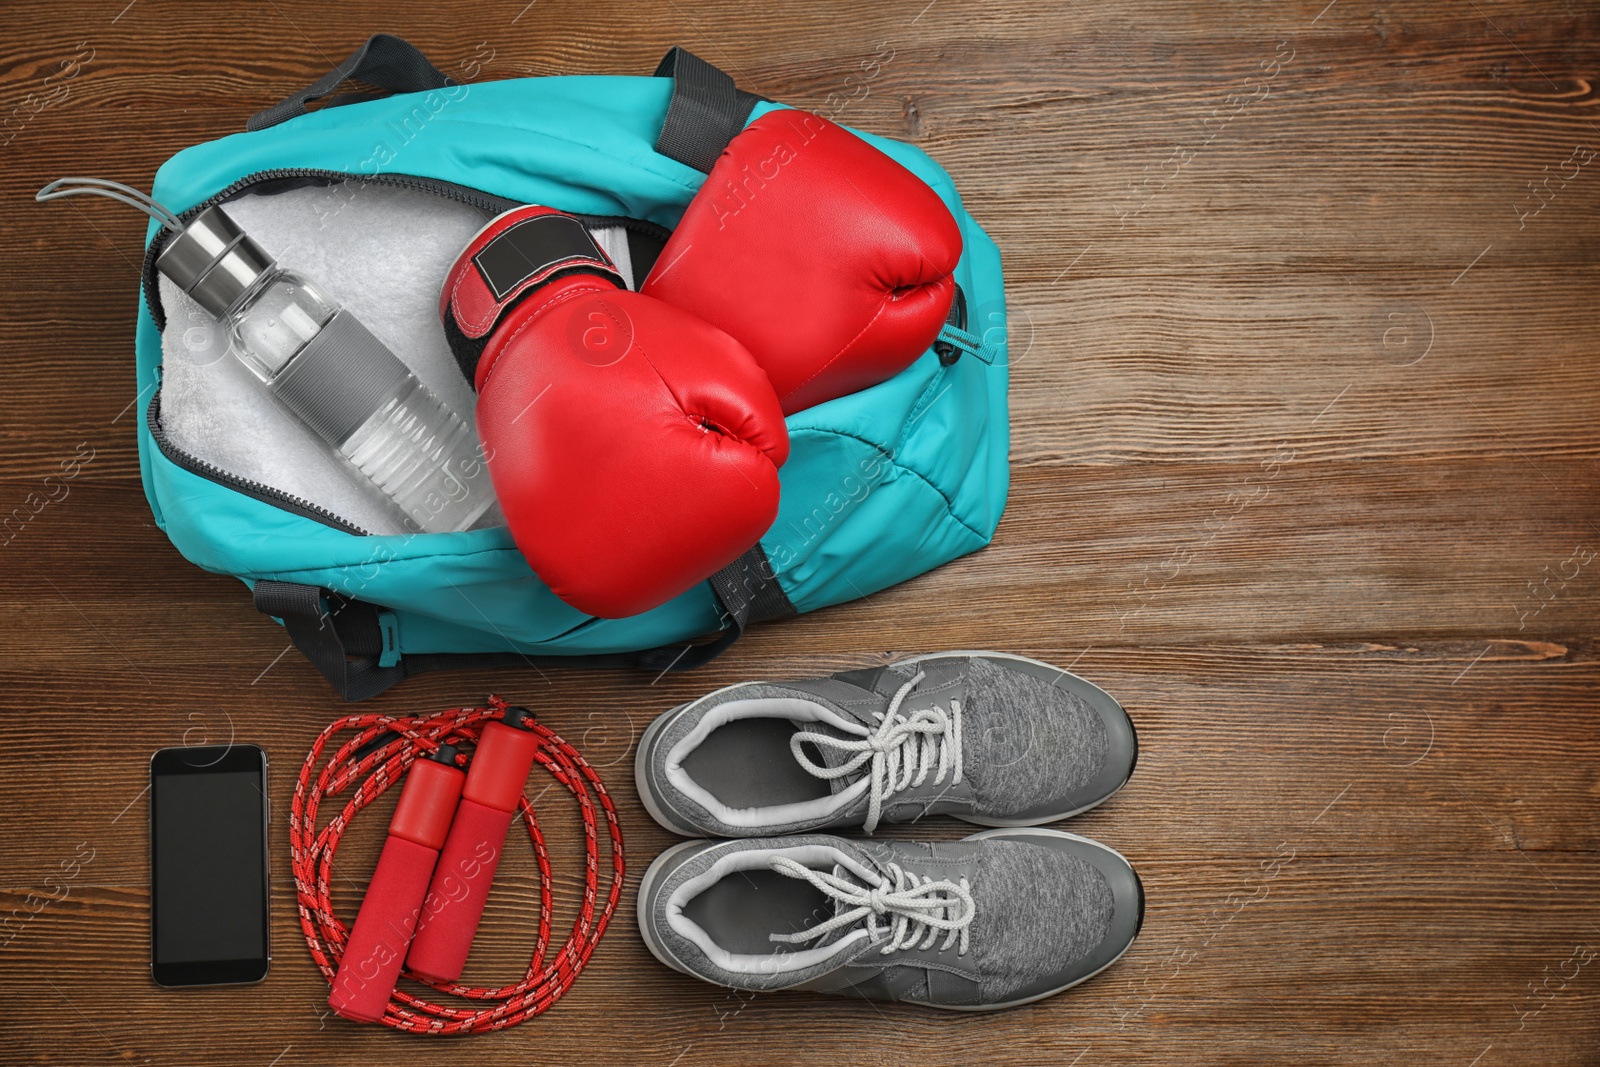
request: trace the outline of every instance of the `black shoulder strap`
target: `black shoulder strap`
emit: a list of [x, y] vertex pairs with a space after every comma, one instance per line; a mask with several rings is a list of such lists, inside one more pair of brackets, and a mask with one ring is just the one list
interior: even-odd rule
[[719, 69], [680, 47], [674, 47], [666, 54], [655, 71], [656, 77], [671, 77], [674, 83], [666, 118], [656, 144], [655, 151], [708, 174], [730, 140], [743, 129], [753, 108], [763, 98], [736, 88], [731, 77]]
[[412, 675], [435, 670], [537, 666], [635, 669], [656, 674], [693, 669], [711, 661], [733, 644], [751, 623], [792, 616], [797, 611], [783, 592], [762, 549], [758, 544], [709, 580], [723, 610], [726, 628], [710, 642], [663, 646], [629, 653], [561, 656], [531, 656], [518, 653], [417, 654], [401, 657], [392, 644], [396, 630], [383, 625], [378, 605], [347, 598], [320, 587], [262, 579], [256, 582], [253, 601], [258, 611], [281, 620], [292, 642], [347, 701], [360, 701], [375, 696]]
[[[308, 103], [326, 97], [347, 79], [357, 79], [393, 92], [415, 92], [442, 88], [455, 83], [441, 72], [416, 48], [401, 38], [386, 34], [375, 34], [334, 69], [305, 89], [290, 95], [280, 102], [253, 115], [247, 122], [246, 129], [252, 131], [261, 130], [306, 113]], [[350, 98], [336, 97], [327, 106], [373, 98], [371, 94], [353, 94]]]

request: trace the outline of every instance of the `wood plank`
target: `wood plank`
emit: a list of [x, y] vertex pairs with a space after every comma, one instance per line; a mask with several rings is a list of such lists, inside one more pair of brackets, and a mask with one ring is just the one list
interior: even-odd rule
[[[1493, 464], [1287, 462], [1263, 469], [1262, 465], [1018, 467], [1006, 517], [992, 546], [897, 588], [751, 634], [755, 648], [768, 641], [806, 653], [832, 648], [914, 648], [920, 635], [960, 628], [1003, 645], [1036, 645], [1040, 602], [1064, 607], [1050, 623], [1054, 647], [1075, 652], [1090, 644], [1219, 642], [1239, 638], [1398, 642], [1472, 634], [1557, 640], [1590, 632], [1600, 540], [1591, 461], [1531, 463], [1520, 456]], [[249, 611], [241, 585], [229, 578], [203, 575], [183, 561], [154, 526], [138, 489], [72, 484], [70, 495], [8, 530], [11, 567], [0, 578], [0, 601], [46, 628], [0, 633], [0, 645], [43, 665], [118, 646], [140, 663], [160, 654], [171, 601], [181, 601], [224, 658], [244, 649], [279, 651], [276, 633]], [[83, 599], [112, 601], [105, 613], [73, 606]], [[87, 543], [101, 544], [91, 558], [80, 558]]]
[[[1387, 1063], [1425, 1050], [1466, 1063], [1492, 1045], [1510, 1062], [1583, 1063], [1596, 999], [1573, 947], [1592, 941], [1597, 883], [1591, 858], [1545, 854], [1533, 868], [1523, 856], [1420, 857], [1396, 880], [1403, 857], [1369, 862], [1304, 857], [1294, 847], [1308, 832], [1286, 827], [1282, 850], [1232, 863], [1183, 865], [1181, 877], [1164, 880], [1139, 945], [1114, 969], [1073, 993], [1022, 1010], [982, 1017], [896, 1010], [808, 994], [744, 998], [659, 969], [635, 938], [612, 935], [603, 942], [589, 973], [555, 1010], [515, 1031], [472, 1039], [476, 1055], [512, 1059], [578, 1043], [598, 1061], [687, 1058], [734, 1062], [768, 1054], [772, 1033], [803, 1033], [784, 1053], [851, 1061], [881, 1043], [920, 1063], [961, 1063], [1009, 1049], [1026, 1062], [1068, 1062], [1083, 1051], [1135, 1064], [1212, 1058], [1248, 1034], [1248, 1057], [1314, 1056], [1342, 1063]], [[10, 1033], [28, 1045], [66, 1038], [89, 1052], [141, 1058], [156, 1054], [207, 1063], [219, 1048], [257, 1047], [269, 1059], [286, 1048], [328, 1063], [365, 1063], [398, 1040], [324, 1018], [320, 980], [297, 959], [282, 960], [268, 985], [182, 998], [151, 988], [140, 974], [146, 937], [141, 894], [126, 890], [88, 890], [42, 913], [22, 938], [63, 940], [91, 921], [98, 937], [55, 951], [53, 982], [17, 988], [10, 1001], [22, 1016]], [[461, 1053], [448, 1042], [407, 1041], [406, 1059], [423, 1064], [455, 1062]], [[280, 907], [275, 952], [297, 953], [290, 912]], [[1526, 995], [1525, 984], [1577, 968], [1578, 979], [1550, 982], [1547, 1000]], [[121, 1023], [92, 1029], [104, 1001], [119, 1004]], [[648, 1026], [617, 1025], [622, 1002]], [[1506, 975], [1500, 987], [1484, 987], [1483, 972]], [[1268, 877], [1261, 863], [1282, 860]]]

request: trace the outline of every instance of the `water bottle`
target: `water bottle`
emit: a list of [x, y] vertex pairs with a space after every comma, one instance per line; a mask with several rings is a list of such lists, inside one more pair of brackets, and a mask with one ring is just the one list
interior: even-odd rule
[[229, 328], [234, 352], [287, 407], [400, 507], [413, 529], [428, 533], [467, 529], [494, 501], [474, 430], [448, 408], [361, 322], [301, 275], [281, 267], [220, 208], [213, 205], [173, 236], [154, 266]]
[[281, 267], [218, 206], [209, 207], [187, 224], [141, 190], [103, 179], [72, 177], [51, 182], [35, 196], [41, 201], [86, 194], [103, 195], [143, 210], [172, 233], [154, 266], [230, 330], [233, 351], [282, 403], [402, 510], [410, 530], [427, 533], [466, 530], [494, 503], [493, 492], [474, 430], [446, 406], [380, 341], [351, 314], [299, 274]]

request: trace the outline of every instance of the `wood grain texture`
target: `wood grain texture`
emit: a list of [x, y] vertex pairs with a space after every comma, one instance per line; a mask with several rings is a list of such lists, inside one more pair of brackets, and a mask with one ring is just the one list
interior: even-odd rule
[[[1600, 149], [1600, 9], [1570, 0], [1191, 4], [1176, 0], [772, 6], [681, 0], [662, 5], [476, 0], [444, 6], [282, 1], [231, 8], [163, 0], [89, 0], [0, 10], [0, 397], [0, 518], [69, 457], [93, 454], [65, 497], [5, 534], [0, 553], [0, 700], [13, 730], [0, 756], [0, 916], [30, 913], [63, 858], [93, 852], [62, 898], [0, 936], [0, 1046], [7, 1062], [257, 1064], [474, 1063], [717, 1064], [1600, 1064], [1600, 647], [1596, 609], [1600, 551], [1600, 240], [1600, 159], [1532, 193], [1579, 146]], [[495, 688], [530, 705], [600, 764], [620, 803], [631, 869], [624, 909], [583, 979], [553, 1011], [514, 1030], [453, 1044], [358, 1028], [332, 1018], [298, 932], [282, 824], [299, 758], [340, 705], [233, 579], [198, 572], [155, 529], [137, 481], [131, 355], [141, 228], [115, 210], [30, 203], [39, 185], [72, 172], [143, 183], [173, 151], [238, 129], [247, 114], [312, 81], [377, 28], [405, 35], [446, 68], [487, 40], [495, 51], [482, 76], [645, 72], [677, 42], [734, 71], [744, 87], [805, 107], [848, 101], [842, 121], [920, 144], [945, 166], [1005, 255], [1013, 355], [1013, 493], [994, 546], [900, 587], [751, 634], [733, 655], [692, 676], [658, 679], [554, 670], [424, 676], [368, 705], [398, 712], [463, 703]], [[1143, 937], [1124, 961], [1070, 995], [979, 1018], [800, 995], [745, 998], [664, 970], [632, 930], [631, 895], [648, 860], [673, 840], [644, 814], [631, 783], [631, 743], [655, 713], [740, 678], [819, 673], [952, 646], [1001, 648], [1068, 664], [1121, 697], [1141, 727], [1140, 771], [1116, 799], [1069, 826], [1118, 847], [1139, 867], [1151, 899]], [[145, 759], [156, 747], [229, 735], [266, 744], [274, 758], [274, 972], [260, 987], [174, 994], [148, 983]], [[468, 976], [505, 979], [523, 966], [537, 892], [531, 856], [511, 850]], [[553, 790], [542, 803], [557, 868], [558, 918], [570, 921], [580, 868], [577, 822]], [[338, 905], [351, 910], [378, 849], [383, 818], [376, 812], [354, 828], [339, 865]], [[942, 840], [965, 830], [936, 819], [896, 833]], [[893, 52], [863, 81], [862, 59]]]

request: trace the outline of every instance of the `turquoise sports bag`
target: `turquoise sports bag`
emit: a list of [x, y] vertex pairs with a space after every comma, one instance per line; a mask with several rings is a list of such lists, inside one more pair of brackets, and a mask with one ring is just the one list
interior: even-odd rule
[[[612, 621], [585, 616], [558, 600], [533, 573], [503, 527], [435, 534], [374, 535], [311, 502], [208, 462], [173, 439], [162, 417], [163, 331], [169, 324], [152, 264], [166, 233], [153, 223], [149, 231], [137, 341], [138, 385], [146, 414], [138, 434], [143, 484], [157, 523], [185, 557], [207, 570], [236, 575], [254, 590], [255, 607], [285, 624], [292, 641], [348, 700], [362, 700], [421, 670], [558, 661], [661, 671], [700, 665], [728, 646], [746, 626], [865, 596], [985, 546], [1000, 520], [1008, 488], [1007, 370], [1004, 299], [999, 250], [964, 209], [948, 174], [915, 146], [860, 133], [933, 187], [955, 215], [964, 239], [955, 307], [935, 346], [893, 380], [792, 415], [778, 518], [759, 544], [711, 580], [642, 615]], [[153, 195], [187, 220], [211, 205], [293, 188], [397, 186], [469, 205], [487, 218], [517, 203], [539, 203], [625, 230], [637, 262], [664, 241], [727, 141], [752, 119], [781, 106], [739, 91], [725, 73], [676, 48], [652, 77], [563, 76], [466, 83], [446, 76], [399, 38], [379, 34], [318, 83], [253, 117], [244, 132], [182, 150], [159, 169]], [[349, 77], [392, 93], [336, 97], [307, 112]], [[478, 74], [482, 53], [460, 72]]]

